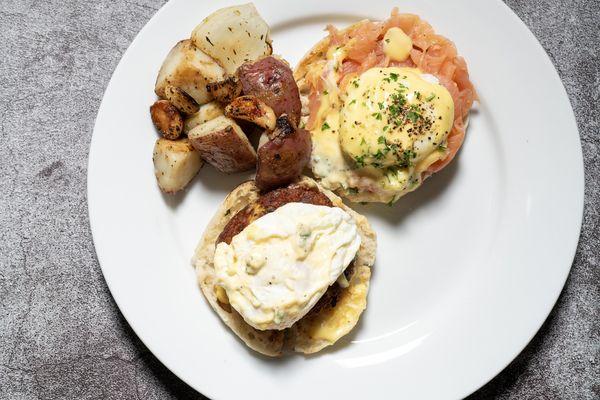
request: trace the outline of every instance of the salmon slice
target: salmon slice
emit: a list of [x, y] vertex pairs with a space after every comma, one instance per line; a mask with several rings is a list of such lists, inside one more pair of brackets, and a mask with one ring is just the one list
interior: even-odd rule
[[[352, 78], [373, 67], [414, 67], [437, 77], [442, 85], [448, 90], [453, 99], [455, 109], [454, 124], [447, 140], [448, 155], [430, 166], [423, 174], [424, 178], [444, 168], [455, 156], [464, 141], [465, 133], [465, 120], [477, 96], [473, 85], [469, 78], [468, 70], [465, 60], [459, 56], [454, 43], [448, 39], [435, 33], [430, 24], [413, 14], [400, 14], [395, 7], [389, 18], [382, 22], [363, 21], [341, 31], [331, 25], [326, 26], [329, 33], [329, 46], [345, 46], [348, 55], [344, 60], [338, 76], [339, 87], [343, 89]], [[408, 59], [402, 62], [390, 61], [383, 51], [383, 36], [391, 27], [399, 27], [413, 40], [413, 48]], [[310, 118], [307, 126], [312, 130], [319, 105], [319, 100], [322, 83], [320, 79], [313, 79], [309, 99]]]

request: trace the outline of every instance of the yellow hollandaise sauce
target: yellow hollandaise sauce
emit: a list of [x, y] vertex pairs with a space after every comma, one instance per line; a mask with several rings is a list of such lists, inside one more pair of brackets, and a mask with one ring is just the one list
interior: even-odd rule
[[[353, 201], [367, 201], [393, 202], [406, 193], [415, 189], [421, 184], [422, 174], [431, 164], [447, 156], [446, 139], [453, 125], [454, 105], [450, 93], [433, 75], [425, 74], [418, 69], [401, 67], [372, 68], [351, 80], [342, 91], [335, 84], [335, 61], [343, 58], [343, 49], [338, 49], [342, 56], [334, 54], [329, 57], [326, 88], [321, 95], [321, 106], [317, 117], [318, 125], [312, 131], [314, 148], [311, 163], [314, 173], [328, 189], [343, 191]], [[402, 57], [401, 51], [397, 49], [397, 57]]]

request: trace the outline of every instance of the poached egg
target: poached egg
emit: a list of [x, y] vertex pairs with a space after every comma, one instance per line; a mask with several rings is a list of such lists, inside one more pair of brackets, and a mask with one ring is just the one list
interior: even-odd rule
[[349, 214], [340, 208], [300, 203], [288, 203], [254, 221], [232, 239], [230, 244], [222, 242], [217, 245], [214, 257], [214, 264], [218, 286], [225, 290], [230, 304], [244, 319], [248, 324], [260, 330], [288, 328], [310, 311], [331, 285], [337, 281], [354, 258], [361, 244], [361, 238], [354, 220]]
[[[446, 141], [454, 123], [454, 104], [451, 95], [435, 76], [423, 73], [420, 69], [404, 67], [374, 67], [352, 78], [342, 88], [338, 83], [342, 63], [345, 57], [344, 46], [328, 50], [326, 63], [315, 65], [322, 70], [324, 88], [320, 94], [320, 106], [311, 132], [313, 145], [310, 165], [314, 174], [326, 188], [343, 193], [353, 201], [393, 202], [403, 195], [419, 187], [422, 182], [424, 171], [435, 162], [447, 156]], [[402, 61], [408, 57], [413, 42], [399, 28], [392, 28], [385, 34], [383, 47], [387, 56], [393, 60]]]

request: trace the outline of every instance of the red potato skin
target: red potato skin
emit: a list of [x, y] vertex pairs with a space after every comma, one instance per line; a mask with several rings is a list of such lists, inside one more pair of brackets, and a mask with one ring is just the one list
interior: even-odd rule
[[220, 171], [228, 174], [250, 170], [254, 168], [256, 163], [256, 155], [251, 151], [251, 147], [246, 138], [240, 138], [230, 125], [226, 128], [209, 135], [197, 138], [190, 138], [191, 144], [200, 154], [203, 159], [208, 162]]
[[265, 191], [288, 184], [300, 176], [302, 172], [309, 160], [312, 148], [310, 133], [303, 129], [296, 128], [287, 117], [285, 114], [277, 119], [277, 124], [276, 128], [270, 136], [270, 140], [258, 149], [257, 173], [255, 178], [256, 184], [262, 191]]
[[242, 86], [243, 94], [256, 96], [274, 110], [276, 117], [286, 114], [296, 127], [300, 121], [301, 111], [301, 102], [298, 88], [293, 76], [293, 72], [285, 62], [273, 56], [268, 56], [255, 61], [243, 63], [238, 69], [237, 74]]

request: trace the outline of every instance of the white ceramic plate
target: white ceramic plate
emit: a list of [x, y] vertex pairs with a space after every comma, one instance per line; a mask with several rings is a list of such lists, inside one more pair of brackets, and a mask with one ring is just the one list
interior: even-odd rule
[[454, 40], [461, 54], [466, 58], [481, 101], [472, 115], [465, 145], [452, 165], [393, 206], [355, 207], [368, 216], [380, 239], [367, 310], [356, 329], [336, 346], [312, 357], [292, 356], [275, 361], [255, 355], [228, 331], [202, 297], [190, 261], [194, 248], [212, 214], [228, 192], [248, 176], [226, 177], [205, 166], [187, 193], [173, 197], [161, 195], [154, 180], [151, 154], [156, 135], [147, 109], [154, 100], [153, 85], [162, 60], [175, 42], [188, 36], [196, 24], [215, 9], [235, 3], [176, 0], [163, 7], [143, 29], [122, 58], [107, 89], [96, 122], [89, 159], [88, 186], [90, 220], [97, 253], [107, 284], [122, 312], [141, 340], [169, 369], [200, 392], [214, 399], [260, 398], [311, 399], [333, 394], [344, 399], [382, 398], [451, 399], [467, 396], [497, 374], [521, 351], [542, 324], [556, 300], [568, 274], [578, 240], [583, 204], [582, 156], [576, 124], [566, 93], [550, 60], [524, 24], [500, 1], [387, 1], [309, 0], [282, 2], [255, 0], [257, 8], [272, 28], [275, 52], [284, 55], [293, 65], [322, 35], [327, 22], [343, 26], [363, 18], [384, 19], [394, 5], [427, 19], [438, 32]]

